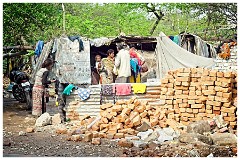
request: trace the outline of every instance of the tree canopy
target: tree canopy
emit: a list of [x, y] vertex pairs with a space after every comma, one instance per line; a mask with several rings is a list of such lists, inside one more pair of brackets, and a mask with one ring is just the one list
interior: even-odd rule
[[[232, 35], [236, 33], [237, 27], [237, 3], [153, 3], [155, 4], [147, 3], [68, 3], [64, 4], [65, 12], [63, 12], [62, 4], [56, 3], [3, 3], [3, 45], [5, 46], [9, 45], [28, 44], [34, 45], [39, 40], [47, 41], [52, 38], [59, 36], [63, 34], [70, 35], [78, 35], [89, 38], [108, 37], [116, 37], [122, 32], [127, 35], [150, 36], [157, 36], [161, 30], [168, 35], [176, 35], [183, 31], [184, 31], [198, 35], [206, 40], [211, 40], [211, 38], [231, 38]], [[63, 15], [65, 15], [65, 24], [63, 20]], [[66, 26], [64, 31], [63, 22]]]

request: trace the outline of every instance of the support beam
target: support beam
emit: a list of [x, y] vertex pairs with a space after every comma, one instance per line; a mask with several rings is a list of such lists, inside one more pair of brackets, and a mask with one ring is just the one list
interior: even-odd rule
[[19, 52], [13, 53], [3, 54], [3, 60], [5, 58], [9, 58], [22, 55], [29, 53], [26, 51], [21, 51]]

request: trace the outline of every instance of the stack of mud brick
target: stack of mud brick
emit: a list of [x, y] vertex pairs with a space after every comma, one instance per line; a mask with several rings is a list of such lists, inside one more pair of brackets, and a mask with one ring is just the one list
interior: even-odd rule
[[234, 128], [236, 128], [237, 117], [236, 112], [237, 90], [237, 74], [233, 72], [219, 72], [215, 70], [211, 70], [200, 68], [182, 68], [175, 71], [169, 71], [165, 78], [161, 80], [161, 92], [160, 99], [164, 101], [160, 107], [167, 109], [166, 113], [169, 113], [166, 118], [171, 118], [185, 125], [187, 125], [191, 122], [199, 120], [204, 120], [211, 119], [217, 115], [222, 115], [224, 119], [228, 124]]

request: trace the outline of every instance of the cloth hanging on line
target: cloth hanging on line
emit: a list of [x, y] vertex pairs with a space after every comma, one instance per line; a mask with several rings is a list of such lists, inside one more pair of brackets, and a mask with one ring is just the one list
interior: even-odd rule
[[34, 50], [35, 56], [36, 54], [38, 58], [39, 57], [43, 49], [44, 45], [44, 41], [39, 40], [36, 46], [35, 51]]
[[114, 85], [116, 86], [116, 95], [130, 95], [131, 93], [131, 84], [118, 84]]
[[115, 88], [114, 90], [115, 86], [113, 85], [102, 85], [101, 87], [102, 93], [102, 95], [113, 95], [111, 94], [115, 93]]
[[68, 37], [73, 43], [75, 39], [76, 40], [77, 39], [79, 43], [79, 52], [80, 52], [85, 49], [84, 48], [83, 42], [80, 37], [81, 36], [70, 36]]
[[78, 91], [77, 89], [78, 94], [82, 101], [83, 99], [83, 101], [89, 98], [90, 96], [90, 91], [91, 93], [90, 89], [86, 88], [88, 89], [84, 88], [78, 88]]
[[67, 95], [71, 95], [69, 94], [73, 91], [72, 90], [75, 86], [72, 84], [70, 84], [64, 89], [63, 94]]
[[146, 91], [146, 84], [138, 83], [134, 84], [132, 84], [133, 90], [135, 94], [140, 93], [145, 93]]

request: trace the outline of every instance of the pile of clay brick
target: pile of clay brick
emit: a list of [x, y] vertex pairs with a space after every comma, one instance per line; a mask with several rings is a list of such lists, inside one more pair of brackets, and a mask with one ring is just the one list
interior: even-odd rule
[[[90, 131], [97, 131], [99, 136], [99, 137], [112, 139], [121, 138], [131, 135], [136, 135], [139, 129], [138, 128], [142, 126], [143, 122], [146, 122], [149, 126], [151, 128], [158, 125], [158, 126], [163, 127], [172, 126], [173, 128], [179, 126], [172, 121], [166, 121], [167, 119], [166, 115], [168, 114], [166, 109], [155, 106], [148, 105], [148, 102], [144, 100], [140, 100], [135, 97], [130, 98], [132, 99], [126, 100], [120, 100], [113, 104], [109, 103], [101, 105], [101, 112], [100, 110], [101, 119], [91, 126]], [[81, 118], [83, 119], [80, 121], [81, 125], [86, 127], [96, 118], [90, 118], [85, 116]]]
[[183, 68], [173, 71], [169, 71], [165, 78], [161, 80], [161, 93], [160, 98], [163, 102], [160, 108], [166, 108], [168, 113], [167, 118], [174, 119], [182, 124], [187, 125], [192, 121], [212, 119], [215, 115], [222, 115], [224, 119], [228, 124], [234, 128], [236, 128], [237, 122], [236, 108], [237, 96], [237, 73], [233, 72], [219, 72], [215, 70], [211, 70], [200, 68]]

